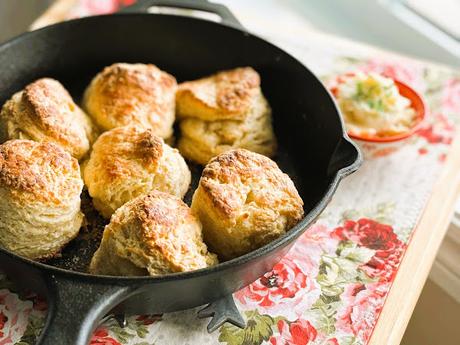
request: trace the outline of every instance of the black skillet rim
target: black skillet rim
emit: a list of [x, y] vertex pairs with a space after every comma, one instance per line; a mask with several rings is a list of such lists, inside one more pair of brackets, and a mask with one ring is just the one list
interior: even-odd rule
[[330, 92], [313, 72], [296, 58], [276, 45], [233, 24], [215, 22], [194, 17], [189, 17], [178, 15], [142, 13], [117, 13], [113, 14], [84, 17], [53, 24], [30, 32], [23, 33], [7, 41], [0, 45], [0, 52], [21, 39], [32, 36], [44, 31], [51, 30], [58, 26], [62, 27], [76, 23], [82, 23], [100, 18], [125, 16], [174, 17], [186, 20], [201, 21], [216, 25], [221, 25], [250, 37], [258, 40], [300, 64], [306, 72], [311, 74], [314, 79], [323, 87], [333, 105], [342, 129], [342, 139], [354, 147], [357, 152], [357, 158], [353, 163], [337, 171], [321, 201], [297, 224], [284, 235], [260, 248], [241, 256], [214, 266], [186, 272], [173, 273], [161, 276], [119, 276], [97, 275], [64, 269], [23, 257], [0, 247], [0, 251], [13, 258], [48, 272], [66, 276], [90, 279], [99, 283], [128, 282], [143, 283], [141, 282], [170, 281], [196, 277], [218, 272], [234, 266], [240, 266], [278, 248], [283, 246], [294, 240], [304, 232], [326, 207], [342, 179], [359, 167], [362, 162], [362, 156], [360, 151], [350, 138], [346, 132], [343, 119], [340, 115], [340, 111], [334, 98]]

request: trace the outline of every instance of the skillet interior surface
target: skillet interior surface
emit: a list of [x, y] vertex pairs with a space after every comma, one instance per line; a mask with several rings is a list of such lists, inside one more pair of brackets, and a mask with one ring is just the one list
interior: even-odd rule
[[[91, 79], [102, 68], [115, 62], [133, 62], [152, 63], [174, 75], [180, 81], [195, 79], [221, 70], [242, 66], [252, 66], [260, 73], [263, 91], [273, 109], [274, 126], [279, 143], [279, 151], [275, 159], [283, 170], [293, 179], [305, 204], [306, 220], [295, 229], [296, 238], [312, 218], [309, 212], [322, 203], [326, 203], [332, 194], [331, 186], [337, 183], [337, 169], [331, 169], [332, 156], [343, 139], [343, 127], [331, 97], [315, 76], [297, 61], [281, 50], [258, 38], [238, 29], [192, 18], [166, 15], [136, 14], [121, 14], [86, 18], [57, 25], [24, 35], [0, 47], [0, 64], [3, 68], [0, 77], [0, 104], [4, 103], [11, 95], [35, 79], [47, 76], [59, 80], [70, 92], [77, 102]], [[92, 226], [82, 232], [78, 239], [64, 250], [62, 257], [48, 262], [53, 265], [70, 270], [85, 271], [92, 253], [96, 248], [104, 222], [92, 211], [88, 198], [84, 197], [84, 209]], [[340, 169], [352, 163], [358, 158], [351, 156], [341, 163]], [[195, 186], [200, 173], [199, 168], [192, 166]], [[186, 200], [190, 201], [191, 191]]]

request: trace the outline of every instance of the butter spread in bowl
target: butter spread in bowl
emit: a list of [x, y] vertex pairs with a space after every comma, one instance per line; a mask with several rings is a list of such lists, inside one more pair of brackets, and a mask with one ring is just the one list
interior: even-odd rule
[[[411, 131], [420, 120], [420, 114], [418, 114], [412, 105], [412, 100], [403, 96], [400, 92], [401, 83], [375, 73], [368, 73], [358, 72], [341, 78], [334, 91], [338, 103], [344, 118], [349, 135], [364, 139], [398, 137]], [[412, 90], [412, 95], [419, 96]]]

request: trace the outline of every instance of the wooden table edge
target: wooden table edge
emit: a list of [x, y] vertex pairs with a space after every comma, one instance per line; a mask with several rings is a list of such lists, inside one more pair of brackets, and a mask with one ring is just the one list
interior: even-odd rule
[[384, 305], [370, 339], [367, 345], [396, 345], [400, 343], [435, 258], [438, 250], [450, 223], [460, 192], [460, 132], [455, 137], [444, 166], [431, 194], [411, 239], [392, 286], [388, 294]]

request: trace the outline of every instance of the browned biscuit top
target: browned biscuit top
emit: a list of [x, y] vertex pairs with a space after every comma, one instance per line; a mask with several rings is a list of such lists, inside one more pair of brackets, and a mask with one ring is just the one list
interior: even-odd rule
[[151, 64], [135, 64], [117, 63], [107, 67], [95, 77], [90, 90], [91, 94], [86, 97], [95, 97], [90, 101], [98, 103], [97, 111], [106, 116], [112, 118], [112, 122], [118, 122], [118, 125], [126, 125], [139, 116], [147, 112], [155, 112], [158, 116], [158, 123], [162, 115], [169, 110], [170, 105], [166, 100], [165, 92], [170, 90], [174, 91], [177, 84], [174, 77]]
[[180, 84], [176, 96], [176, 102], [179, 115], [185, 117], [189, 116], [215, 120], [231, 119], [240, 120], [244, 119], [251, 108], [256, 96], [260, 93], [260, 76], [252, 67], [243, 67], [230, 70], [222, 71], [205, 78]]
[[279, 169], [275, 162], [265, 156], [243, 149], [236, 149], [224, 153], [212, 159], [204, 169], [200, 183], [203, 192], [212, 203], [215, 209], [227, 218], [234, 218], [247, 204], [252, 203], [260, 208], [267, 208], [278, 209], [287, 204], [293, 205], [291, 209], [293, 213], [291, 216], [298, 220], [303, 216], [302, 201], [291, 179]]
[[63, 202], [70, 196], [79, 195], [82, 185], [78, 163], [76, 159], [57, 145], [50, 143], [40, 143], [28, 140], [10, 140], [0, 146], [0, 188], [5, 188], [19, 200], [26, 201], [32, 194], [35, 201], [58, 203]]

